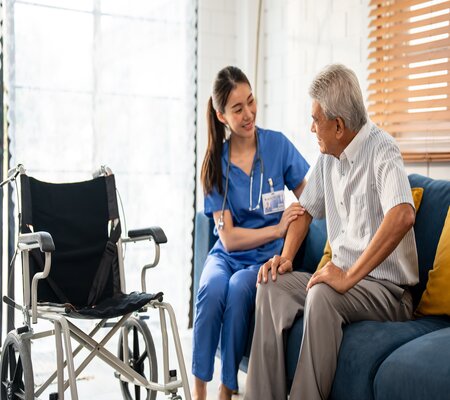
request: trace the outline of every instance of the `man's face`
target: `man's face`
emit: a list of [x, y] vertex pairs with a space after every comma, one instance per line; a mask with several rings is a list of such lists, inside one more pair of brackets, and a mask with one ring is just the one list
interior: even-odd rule
[[338, 158], [340, 154], [336, 154], [338, 149], [338, 141], [336, 137], [337, 127], [337, 120], [328, 120], [325, 115], [320, 105], [317, 101], [313, 100], [312, 107], [312, 115], [313, 123], [312, 121], [311, 131], [316, 134], [316, 135], [321, 153], [325, 154], [329, 154], [334, 156]]

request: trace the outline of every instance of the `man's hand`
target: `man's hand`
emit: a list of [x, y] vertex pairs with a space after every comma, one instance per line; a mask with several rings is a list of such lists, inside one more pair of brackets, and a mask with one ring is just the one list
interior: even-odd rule
[[260, 268], [258, 274], [257, 281], [257, 285], [262, 282], [267, 284], [269, 271], [271, 270], [272, 281], [276, 281], [277, 273], [281, 275], [287, 272], [291, 272], [293, 268], [292, 265], [292, 261], [286, 258], [281, 256], [276, 255], [270, 259], [264, 264]]
[[354, 286], [350, 281], [349, 277], [347, 272], [338, 267], [330, 261], [321, 269], [315, 272], [310, 279], [307, 286], [307, 291], [313, 286], [318, 283], [325, 283], [341, 294], [345, 293]]

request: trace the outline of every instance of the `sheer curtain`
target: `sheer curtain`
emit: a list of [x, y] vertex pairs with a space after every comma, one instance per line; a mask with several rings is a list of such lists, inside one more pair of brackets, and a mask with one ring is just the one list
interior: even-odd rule
[[[177, 315], [179, 326], [187, 328], [189, 311], [192, 231], [193, 227], [195, 139], [196, 11], [194, 0], [135, 0], [131, 1], [109, 0], [9, 0], [4, 3], [6, 7], [6, 65], [12, 164], [23, 163], [30, 174], [41, 180], [64, 181], [89, 179], [93, 170], [102, 165], [108, 165], [114, 172], [125, 212], [127, 229], [158, 225], [164, 229], [169, 242], [162, 246], [160, 265], [148, 274], [147, 291], [165, 291], [167, 301], [171, 302]], [[154, 258], [148, 243], [126, 249], [127, 291], [138, 290], [140, 286], [140, 267]]]

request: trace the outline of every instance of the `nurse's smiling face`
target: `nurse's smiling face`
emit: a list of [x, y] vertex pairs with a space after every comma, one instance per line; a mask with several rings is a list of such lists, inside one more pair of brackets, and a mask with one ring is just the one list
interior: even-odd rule
[[253, 137], [255, 130], [255, 122], [257, 109], [256, 102], [253, 96], [252, 91], [249, 85], [245, 83], [238, 83], [236, 87], [230, 93], [228, 97], [224, 112], [217, 112], [218, 119], [223, 123], [229, 126], [232, 132], [237, 136], [244, 138], [248, 138]]

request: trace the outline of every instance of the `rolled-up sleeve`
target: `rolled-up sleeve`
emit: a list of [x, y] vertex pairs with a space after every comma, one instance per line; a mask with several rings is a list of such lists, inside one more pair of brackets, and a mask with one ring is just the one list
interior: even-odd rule
[[321, 219], [325, 217], [325, 208], [324, 185], [323, 170], [324, 156], [320, 155], [317, 162], [314, 167], [309, 178], [306, 186], [299, 200], [300, 203], [313, 218]]
[[[222, 209], [223, 199], [223, 195], [219, 194], [219, 193], [216, 187], [214, 187], [212, 191], [206, 195], [205, 194], [204, 203], [204, 211], [205, 215], [211, 218], [212, 218], [214, 212], [218, 211]], [[228, 209], [227, 205], [224, 209]]]

